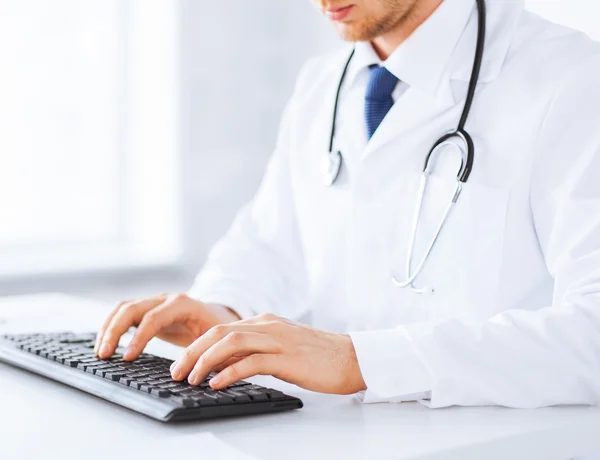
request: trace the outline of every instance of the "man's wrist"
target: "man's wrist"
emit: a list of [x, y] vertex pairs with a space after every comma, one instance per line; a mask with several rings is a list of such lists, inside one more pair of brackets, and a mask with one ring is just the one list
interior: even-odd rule
[[218, 314], [223, 320], [220, 322], [224, 324], [239, 321], [241, 320], [241, 316], [232, 308], [224, 305], [214, 304], [204, 304], [208, 307], [219, 313]]
[[348, 388], [346, 392], [348, 394], [355, 394], [367, 390], [367, 386], [362, 375], [358, 361], [358, 359], [352, 339], [349, 334], [341, 334], [346, 344], [347, 364], [347, 371], [348, 381], [347, 386]]

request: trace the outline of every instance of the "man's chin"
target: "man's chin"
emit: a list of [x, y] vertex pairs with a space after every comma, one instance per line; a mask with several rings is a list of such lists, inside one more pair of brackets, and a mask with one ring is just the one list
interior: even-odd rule
[[365, 41], [369, 41], [369, 39], [361, 28], [355, 25], [348, 23], [340, 24], [336, 26], [337, 33], [344, 41], [353, 42]]
[[339, 36], [345, 41], [352, 42], [367, 42], [372, 40], [378, 35], [376, 34], [374, 35], [370, 29], [363, 24], [351, 21], [337, 24], [335, 26]]

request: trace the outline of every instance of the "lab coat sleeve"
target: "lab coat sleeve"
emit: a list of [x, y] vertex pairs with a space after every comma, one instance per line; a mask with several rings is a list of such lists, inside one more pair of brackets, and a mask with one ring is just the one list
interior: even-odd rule
[[203, 302], [227, 306], [233, 309], [244, 319], [263, 312], [270, 312], [290, 318], [301, 317], [305, 285], [304, 266], [291, 191], [289, 168], [289, 130], [295, 102], [293, 96], [283, 113], [276, 149], [269, 162], [263, 180], [253, 200], [239, 212], [227, 234], [213, 247], [204, 266], [198, 275], [188, 295]]
[[448, 320], [401, 326], [387, 331], [364, 332], [351, 334], [368, 391], [363, 395], [365, 403], [401, 400], [411, 393], [427, 394], [431, 400], [423, 402], [433, 408], [452, 406], [498, 405], [519, 408], [529, 408], [565, 404], [600, 404], [600, 88], [597, 82], [600, 75], [600, 56], [580, 65], [564, 79], [550, 105], [540, 134], [531, 181], [530, 199], [533, 220], [549, 272], [555, 280], [553, 304], [538, 310], [508, 310], [482, 323], [468, 324], [459, 320]]

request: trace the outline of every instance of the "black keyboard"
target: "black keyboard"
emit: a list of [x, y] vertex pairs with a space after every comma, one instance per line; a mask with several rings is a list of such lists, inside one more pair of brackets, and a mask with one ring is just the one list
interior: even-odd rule
[[117, 349], [117, 354], [106, 360], [98, 359], [93, 351], [95, 334], [55, 333], [51, 334], [8, 335], [0, 337], [0, 360], [71, 386], [163, 422], [197, 420], [228, 416], [267, 413], [302, 408], [302, 401], [279, 391], [240, 380], [224, 390], [216, 391], [210, 388], [208, 380], [197, 386], [192, 386], [185, 382], [176, 382], [169, 377], [172, 360], [144, 353], [134, 362], [125, 362], [122, 357], [123, 349]]

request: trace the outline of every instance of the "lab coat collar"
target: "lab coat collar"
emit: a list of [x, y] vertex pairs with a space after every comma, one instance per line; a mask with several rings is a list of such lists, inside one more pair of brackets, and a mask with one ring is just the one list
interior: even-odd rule
[[[478, 24], [477, 13], [473, 0], [445, 0], [429, 19], [418, 28], [388, 59], [385, 64], [392, 73], [408, 84], [409, 88], [401, 98], [401, 102], [394, 105], [363, 151], [363, 159], [402, 134], [434, 117], [451, 109], [465, 99], [467, 83], [471, 76]], [[479, 83], [489, 83], [499, 76], [511, 43], [514, 31], [524, 7], [524, 0], [487, 0], [487, 23], [486, 44]], [[369, 62], [369, 55], [362, 44], [358, 49], [362, 49], [359, 54], [358, 64]], [[452, 80], [464, 82], [461, 89], [455, 92], [451, 84]]]
[[[352, 85], [359, 74], [371, 65], [383, 65], [400, 80], [414, 88], [432, 96], [445, 98], [447, 103], [455, 103], [451, 91], [446, 95], [451, 80], [469, 81], [472, 69], [474, 48], [478, 27], [477, 13], [474, 0], [444, 0], [433, 14], [383, 62], [379, 58], [369, 42], [356, 42], [355, 47], [355, 54], [347, 75], [348, 84]], [[479, 81], [483, 83], [493, 81], [499, 74], [506, 56], [515, 26], [524, 6], [524, 0], [487, 0], [487, 22], [486, 47]]]
[[[499, 75], [506, 58], [519, 19], [524, 9], [524, 0], [486, 0], [487, 16], [485, 49], [479, 83], [488, 83], [496, 79]], [[450, 80], [469, 81], [471, 77], [474, 53], [478, 29], [477, 10], [473, 8], [470, 18], [456, 47], [446, 73]]]
[[355, 44], [356, 51], [348, 76], [349, 83], [352, 84], [360, 72], [372, 65], [383, 65], [400, 80], [412, 87], [417, 88], [430, 94], [435, 94], [453, 51], [467, 24], [470, 14], [473, 9], [474, 0], [445, 0], [427, 20], [418, 28], [383, 62], [379, 58], [369, 42], [359, 42]]

